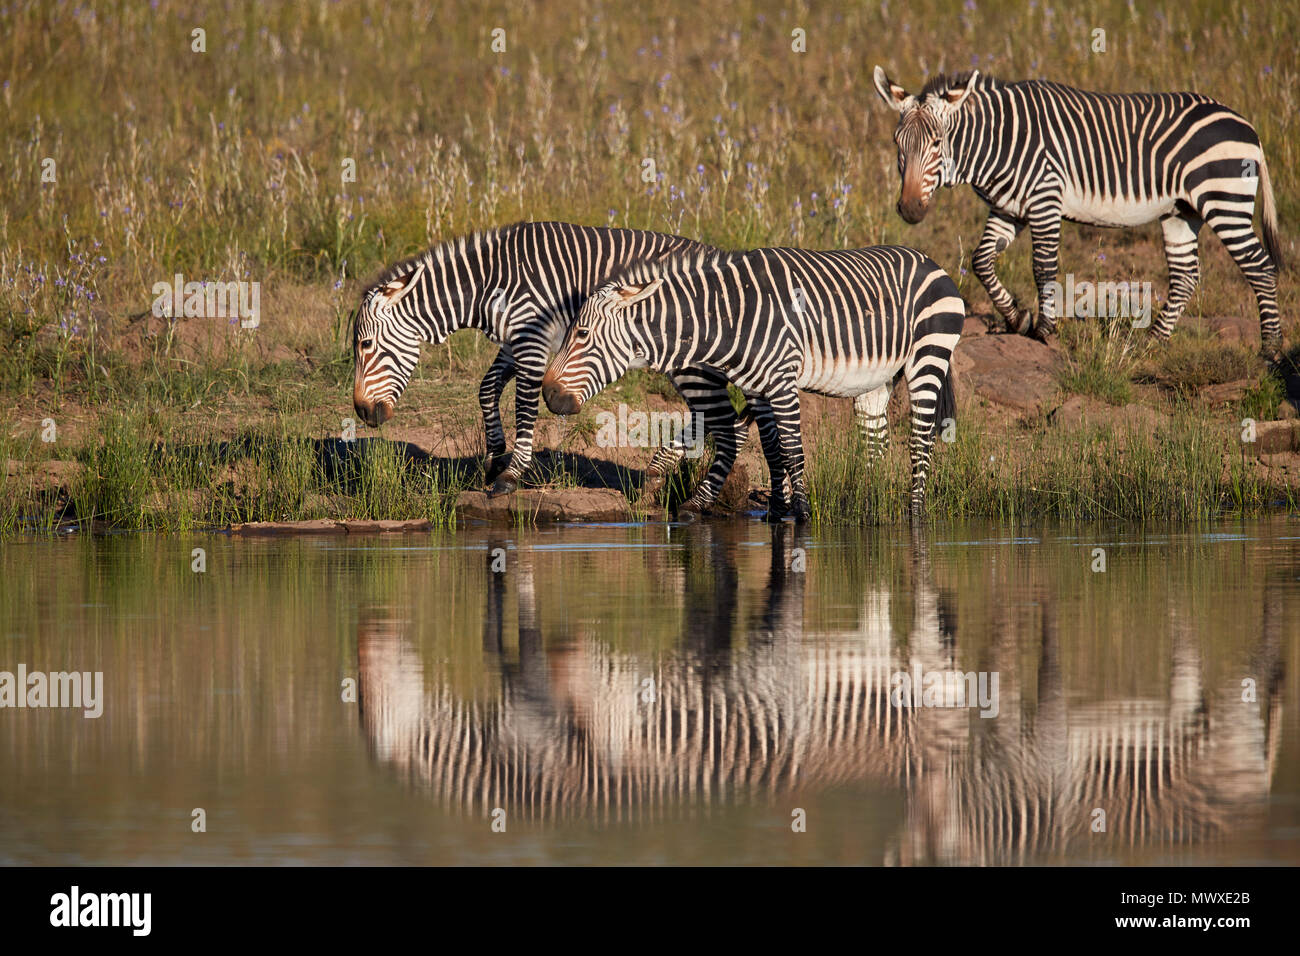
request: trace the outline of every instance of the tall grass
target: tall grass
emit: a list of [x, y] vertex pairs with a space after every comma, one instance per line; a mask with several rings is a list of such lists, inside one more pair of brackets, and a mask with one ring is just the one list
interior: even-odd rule
[[76, 452], [81, 469], [66, 482], [66, 499], [33, 475], [6, 476], [0, 480], [0, 535], [54, 531], [61, 527], [105, 527], [138, 530], [185, 531], [249, 521], [276, 521], [321, 518], [348, 519], [424, 519], [439, 527], [455, 526], [455, 498], [465, 486], [466, 477], [449, 473], [408, 452], [402, 444], [380, 440], [321, 442], [295, 433], [284, 420], [266, 426], [248, 427], [232, 440], [214, 439], [200, 428], [178, 429], [155, 436], [142, 413], [114, 413], [105, 415], [100, 435]]
[[[1282, 505], [1296, 507], [1295, 489], [1268, 481], [1226, 433], [1184, 410], [1151, 434], [1143, 430], [1103, 426], [1068, 432], [1044, 430], [1008, 440], [977, 425], [962, 425], [953, 443], [937, 442], [927, 493], [926, 516], [931, 519], [994, 517], [1011, 521], [1037, 518], [1198, 521], [1228, 512], [1252, 515]], [[859, 436], [822, 439], [807, 471], [814, 520], [820, 524], [890, 523], [908, 520], [910, 471], [905, 448], [896, 445], [884, 462], [869, 463]]]

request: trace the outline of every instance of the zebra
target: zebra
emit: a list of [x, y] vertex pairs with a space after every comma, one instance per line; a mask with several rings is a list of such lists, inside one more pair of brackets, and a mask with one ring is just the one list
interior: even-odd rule
[[[590, 291], [614, 269], [640, 259], [709, 247], [685, 238], [647, 231], [585, 226], [559, 222], [522, 222], [449, 240], [394, 265], [364, 291], [354, 324], [354, 408], [362, 421], [375, 428], [389, 419], [418, 361], [421, 342], [440, 343], [457, 329], [476, 328], [501, 346], [479, 386], [478, 397], [484, 423], [491, 496], [512, 493], [531, 464], [542, 374], [548, 359]], [[690, 511], [705, 511], [716, 497], [749, 430], [754, 410], [738, 416], [732, 407], [725, 376], [713, 369], [681, 366], [668, 372], [671, 381], [714, 442], [715, 456], [709, 470], [686, 504]], [[508, 457], [499, 409], [501, 393], [512, 377], [516, 378], [516, 442]], [[648, 466], [646, 493], [662, 480], [682, 457], [682, 450], [664, 445]]]
[[685, 365], [714, 367], [756, 402], [761, 431], [768, 420], [778, 433], [778, 455], [768, 458], [773, 500], [769, 518], [784, 516], [783, 478], [789, 477], [794, 520], [801, 523], [810, 517], [800, 431], [799, 388], [839, 398], [881, 394], [900, 370], [907, 380], [912, 412], [912, 515], [921, 515], [936, 419], [952, 417], [954, 401], [948, 364], [964, 323], [965, 307], [951, 278], [925, 254], [906, 247], [876, 247], [825, 252], [775, 247], [731, 254], [712, 250], [678, 253], [658, 261], [637, 263], [606, 281], [586, 302], [543, 378], [543, 397], [556, 414], [575, 414], [585, 401], [633, 367], [649, 366], [661, 370]]
[[[937, 187], [969, 183], [991, 210], [971, 264], [1007, 329], [1044, 339], [1055, 330], [1054, 296], [1062, 220], [1109, 227], [1137, 226], [1160, 219], [1169, 274], [1170, 295], [1150, 331], [1158, 340], [1167, 340], [1199, 280], [1197, 234], [1208, 223], [1244, 274], [1257, 300], [1263, 353], [1270, 356], [1282, 348], [1275, 282], [1282, 264], [1274, 196], [1259, 136], [1243, 117], [1207, 96], [1192, 92], [1115, 94], [1087, 92], [1041, 79], [1007, 83], [975, 71], [931, 77], [917, 95], [910, 94], [876, 66], [873, 79], [879, 96], [901, 116], [894, 134], [902, 183], [897, 210], [906, 223], [919, 223], [927, 213]], [[997, 279], [995, 260], [1027, 225], [1031, 235], [1039, 314], [1037, 321]], [[1263, 246], [1252, 229], [1257, 187], [1261, 191]]]

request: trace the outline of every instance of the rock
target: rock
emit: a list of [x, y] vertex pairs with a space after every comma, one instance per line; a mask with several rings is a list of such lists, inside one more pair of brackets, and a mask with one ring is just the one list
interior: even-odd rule
[[1248, 453], [1256, 455], [1273, 455], [1296, 451], [1300, 451], [1300, 422], [1292, 421], [1277, 421], [1256, 423], [1256, 440], [1252, 443], [1244, 443]]
[[1120, 407], [1112, 406], [1084, 396], [1074, 396], [1049, 414], [1048, 420], [1052, 425], [1065, 429], [1094, 425], [1107, 426], [1118, 432], [1132, 431], [1152, 435], [1168, 418], [1157, 410], [1144, 405], [1133, 403]]
[[964, 321], [962, 332], [962, 340], [965, 341], [972, 338], [988, 334], [988, 319], [974, 316], [967, 316]]
[[1241, 344], [1258, 348], [1261, 342], [1261, 335], [1258, 317], [1224, 316], [1222, 317], [1185, 317], [1182, 323], [1189, 327], [1202, 329], [1208, 332], [1221, 342], [1232, 344]]
[[10, 478], [29, 476], [42, 486], [53, 489], [70, 487], [73, 482], [83, 474], [84, 466], [81, 462], [68, 460], [50, 459], [34, 462], [27, 462], [20, 460], [6, 459], [6, 475]]
[[1248, 378], [1225, 383], [1207, 386], [1201, 389], [1199, 393], [1201, 398], [1208, 403], [1214, 405], [1227, 404], [1241, 400], [1249, 389], [1255, 382]]
[[513, 494], [490, 498], [482, 491], [463, 491], [457, 499], [457, 516], [462, 519], [504, 523], [511, 522], [624, 521], [629, 519], [631, 513], [628, 501], [622, 493], [613, 489], [574, 488], [570, 489], [523, 489]]
[[999, 404], [1025, 412], [1033, 412], [1055, 399], [1058, 393], [1057, 374], [1061, 358], [1050, 346], [1036, 340], [1016, 334], [988, 334], [961, 340], [954, 353], [953, 366], [959, 395], [977, 395]]
[[727, 512], [735, 512], [749, 509], [750, 483], [747, 467], [742, 463], [736, 462], [717, 498], [716, 507]]
[[377, 520], [355, 519], [348, 520], [316, 519], [312, 520], [273, 522], [251, 522], [232, 524], [229, 529], [231, 535], [254, 536], [307, 534], [428, 532], [434, 527], [429, 521], [420, 519], [404, 520]]

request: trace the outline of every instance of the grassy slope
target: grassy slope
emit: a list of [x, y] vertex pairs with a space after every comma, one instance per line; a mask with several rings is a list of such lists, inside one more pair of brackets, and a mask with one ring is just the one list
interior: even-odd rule
[[[156, 10], [137, 4], [12, 4], [0, 13], [0, 149], [0, 407], [4, 408], [3, 458], [75, 459], [94, 467], [70, 489], [73, 506], [128, 524], [174, 527], [235, 517], [442, 513], [443, 486], [403, 483], [396, 457], [379, 461], [373, 477], [346, 481], [320, 471], [304, 443], [337, 435], [350, 411], [346, 319], [363, 280], [385, 264], [444, 237], [521, 218], [554, 218], [671, 230], [723, 245], [795, 244], [826, 247], [902, 241], [925, 249], [953, 274], [977, 314], [990, 304], [965, 267], [982, 225], [983, 207], [968, 189], [946, 192], [923, 225], [908, 228], [894, 213], [893, 115], [874, 98], [869, 69], [878, 62], [911, 88], [936, 69], [978, 66], [1003, 77], [1043, 76], [1097, 89], [1199, 89], [1242, 111], [1260, 130], [1278, 198], [1284, 249], [1295, 259], [1298, 76], [1293, 49], [1300, 9], [1265, 3], [1093, 3], [1086, 12], [1044, 4], [979, 4], [958, 14], [938, 2], [845, 9], [754, 4], [679, 4], [618, 12], [592, 4], [536, 10], [527, 4], [233, 5], [230, 10], [162, 1]], [[1203, 470], [1218, 456], [1217, 482], [1185, 507], [1175, 494], [1193, 475], [1164, 473], [1172, 513], [1275, 501], [1287, 478], [1245, 460], [1233, 479], [1233, 419], [1277, 414], [1280, 386], [1246, 356], [1182, 331], [1167, 354], [1139, 355], [1097, 329], [1066, 330], [1063, 392], [1172, 408], [1205, 382], [1250, 379], [1248, 394], [1229, 408], [1188, 407], [1178, 419], [1205, 433]], [[464, 333], [428, 353], [391, 433], [425, 433], [459, 456], [476, 450], [475, 381], [493, 354], [487, 342]], [[1049, 430], [969, 409], [968, 437], [997, 458], [1055, 462], [1061, 488], [1087, 489], [1094, 478], [1114, 486], [1114, 502], [1148, 500], [1101, 449], [1072, 459], [1039, 453]], [[167, 324], [147, 316], [153, 287], [180, 272], [188, 279], [260, 281], [263, 323], [254, 334], [202, 319]], [[1157, 225], [1128, 231], [1065, 228], [1063, 267], [1078, 279], [1164, 279]], [[1219, 243], [1202, 242], [1203, 278], [1188, 315], [1255, 315], [1251, 294]], [[192, 445], [251, 435], [257, 451], [218, 477], [141, 453], [159, 442]], [[1003, 513], [1019, 479], [994, 473], [983, 495], [946, 495], [935, 507]], [[47, 480], [4, 479], [5, 523], [36, 508], [49, 521], [66, 502], [31, 501]], [[1025, 300], [1033, 287], [1024, 237], [1003, 258], [999, 274]], [[935, 490], [978, 485], [953, 456], [940, 455]], [[1296, 341], [1297, 286], [1285, 275], [1279, 297], [1289, 342]], [[663, 386], [644, 376], [608, 398], [643, 405]], [[550, 424], [548, 438], [580, 447], [590, 423]], [[1032, 493], [1015, 500], [1033, 512], [1065, 499]], [[1073, 514], [1098, 496], [1081, 491], [1056, 510]], [[206, 53], [191, 52], [195, 27], [206, 29]], [[806, 53], [790, 50], [793, 30], [806, 30]], [[356, 183], [341, 182], [344, 159], [356, 160]], [[57, 442], [39, 441], [46, 418], [58, 426]], [[490, 50], [495, 27], [505, 29], [506, 52]], [[1106, 53], [1091, 52], [1096, 28], [1106, 30]], [[40, 182], [45, 159], [54, 159], [55, 182]], [[896, 461], [888, 481], [902, 482], [906, 463]], [[642, 182], [646, 158], [661, 178]]]

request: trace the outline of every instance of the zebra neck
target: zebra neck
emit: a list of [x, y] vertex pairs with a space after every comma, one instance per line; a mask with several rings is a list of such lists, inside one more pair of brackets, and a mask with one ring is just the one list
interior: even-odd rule
[[428, 268], [426, 283], [429, 310], [430, 340], [436, 342], [461, 329], [476, 329], [501, 342], [509, 314], [508, 302], [509, 288], [501, 268], [500, 237], [496, 230], [455, 239], [431, 250], [426, 261]]
[[996, 160], [996, 150], [990, 150], [990, 141], [996, 138], [998, 131], [1004, 128], [1003, 117], [1003, 101], [996, 90], [973, 90], [969, 101], [954, 119], [948, 131], [948, 145], [954, 173], [952, 185], [969, 184], [978, 189], [986, 185], [984, 178], [987, 171], [976, 161], [980, 155], [989, 155]]

